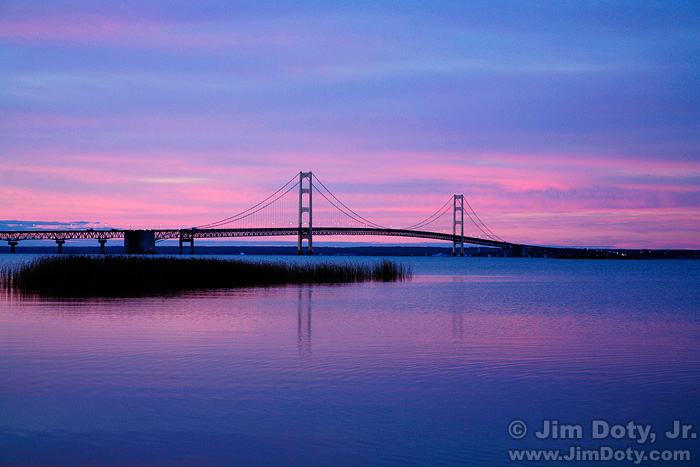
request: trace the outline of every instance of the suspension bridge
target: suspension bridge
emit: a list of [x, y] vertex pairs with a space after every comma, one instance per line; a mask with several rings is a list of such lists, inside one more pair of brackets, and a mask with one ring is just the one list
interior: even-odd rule
[[[313, 237], [334, 235], [347, 236], [388, 236], [433, 239], [452, 243], [452, 254], [464, 256], [464, 243], [507, 249], [517, 256], [524, 246], [507, 242], [492, 232], [478, 216], [463, 194], [454, 194], [431, 215], [419, 222], [399, 228], [378, 224], [363, 217], [350, 208], [331, 192], [324, 183], [311, 172], [299, 172], [280, 188], [257, 204], [232, 216], [207, 224], [181, 229], [126, 230], [119, 229], [41, 230], [0, 231], [0, 240], [7, 241], [13, 254], [17, 243], [26, 240], [51, 240], [56, 242], [59, 254], [67, 240], [82, 239], [94, 239], [99, 242], [102, 254], [107, 240], [124, 239], [125, 253], [153, 253], [157, 242], [168, 240], [178, 240], [180, 254], [187, 243], [194, 254], [194, 239], [217, 238], [297, 236], [298, 254], [303, 254], [306, 243], [306, 254], [313, 254]], [[465, 235], [465, 218], [476, 236]]]

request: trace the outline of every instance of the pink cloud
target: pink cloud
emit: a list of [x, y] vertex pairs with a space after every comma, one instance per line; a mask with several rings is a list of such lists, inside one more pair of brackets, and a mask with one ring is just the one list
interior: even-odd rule
[[[330, 164], [325, 156], [283, 152], [268, 154], [261, 160], [253, 154], [175, 151], [81, 152], [57, 149], [49, 154], [29, 151], [4, 163], [2, 170], [3, 183], [0, 194], [6, 201], [0, 209], [0, 217], [36, 219], [99, 221], [113, 226], [156, 227], [176, 227], [198, 225], [224, 218], [258, 203], [289, 179], [300, 167], [313, 169], [330, 189], [357, 213], [379, 224], [403, 228], [429, 216], [455, 193], [463, 192], [483, 221], [497, 234], [509, 241], [532, 244], [578, 245], [633, 247], [697, 247], [696, 233], [700, 228], [700, 220], [692, 198], [683, 204], [682, 196], [695, 194], [685, 183], [676, 187], [667, 184], [662, 192], [645, 183], [600, 187], [589, 184], [597, 181], [606, 182], [605, 175], [596, 180], [595, 166], [589, 166], [587, 160], [576, 160], [561, 167], [554, 183], [549, 178], [554, 173], [508, 166], [505, 157], [493, 158], [491, 167], [482, 160], [434, 163], [435, 155], [389, 153], [380, 155], [388, 171], [366, 171], [362, 168], [373, 159], [373, 155], [363, 154], [343, 162]], [[317, 192], [315, 199], [317, 221], [334, 221], [328, 205]], [[451, 231], [450, 211], [430, 227], [440, 231]], [[645, 167], [647, 172], [673, 173], [672, 165], [659, 162]], [[608, 164], [619, 172], [639, 171], [635, 164], [616, 161]], [[287, 202], [291, 220], [295, 222], [295, 189]], [[476, 236], [482, 233], [466, 219], [465, 234]], [[362, 241], [394, 242], [398, 239], [376, 237]], [[692, 172], [695, 168], [688, 163], [683, 169]], [[240, 165], [238, 158], [249, 162]]]
[[[108, 44], [122, 47], [180, 49], [184, 48], [203, 49], [229, 49], [239, 47], [271, 46], [288, 47], [303, 44], [325, 44], [329, 39], [309, 29], [294, 28], [293, 19], [279, 19], [261, 27], [252, 21], [235, 24], [218, 20], [198, 21], [170, 21], [166, 19], [150, 19], [141, 14], [129, 11], [115, 11], [109, 12], [73, 11], [36, 11], [6, 10], [0, 20], [0, 40], [22, 43], [34, 42]], [[303, 71], [292, 66], [289, 71]]]

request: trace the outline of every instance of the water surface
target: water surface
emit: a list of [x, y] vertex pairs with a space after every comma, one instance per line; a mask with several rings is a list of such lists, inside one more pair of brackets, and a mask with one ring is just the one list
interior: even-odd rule
[[[0, 302], [0, 465], [425, 465], [512, 465], [506, 449], [615, 446], [654, 449], [689, 449], [697, 462], [698, 440], [662, 440], [639, 445], [632, 440], [592, 440], [588, 433], [578, 442], [536, 439], [534, 433], [545, 419], [583, 425], [587, 431], [592, 420], [652, 424], [660, 434], [677, 419], [700, 426], [700, 263], [693, 261], [576, 261], [494, 258], [397, 258], [414, 269], [414, 278], [407, 282], [248, 288], [122, 299], [52, 299], [4, 293]], [[517, 418], [529, 425], [528, 435], [517, 441], [508, 436], [508, 425]], [[27, 260], [23, 255], [4, 255], [0, 263]], [[375, 261], [371, 258], [322, 258], [337, 261]], [[641, 465], [695, 465], [691, 462], [649, 463]], [[321, 258], [273, 258], [294, 261], [317, 261]], [[552, 461], [543, 465], [571, 465]]]

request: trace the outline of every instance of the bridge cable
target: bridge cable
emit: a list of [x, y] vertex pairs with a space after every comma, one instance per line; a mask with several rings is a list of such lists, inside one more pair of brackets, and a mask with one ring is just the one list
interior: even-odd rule
[[426, 221], [416, 227], [410, 230], [412, 230], [423, 229], [429, 225], [440, 219], [446, 214], [447, 214], [450, 208], [451, 207], [446, 207], [438, 216], [431, 220], [430, 221]]
[[[272, 205], [282, 198], [287, 194], [297, 187], [299, 183], [298, 182], [295, 184], [290, 186], [285, 192], [281, 194], [276, 198], [263, 206], [254, 211], [244, 215], [245, 216], [240, 216], [224, 223], [228, 223], [238, 221], [249, 217], [259, 213], [264, 209]], [[215, 226], [221, 225], [221, 221], [218, 223], [211, 224]], [[259, 220], [257, 215], [254, 219]]]
[[[297, 183], [289, 187], [289, 189], [270, 202], [260, 207], [254, 211], [250, 212], [253, 208], [249, 208], [249, 209], [229, 218], [209, 224], [205, 224], [204, 228], [214, 228], [220, 226], [224, 224], [235, 222], [249, 217], [254, 215], [258, 213], [264, 209], [275, 203], [287, 194], [298, 186], [298, 181]], [[261, 203], [255, 206], [260, 206]], [[269, 199], [270, 197], [266, 198]]]
[[[253, 214], [254, 212], [249, 212], [265, 203], [283, 190], [299, 176], [296, 173], [291, 179], [275, 192], [257, 204], [233, 216], [214, 222], [198, 226], [195, 228], [213, 228], [223, 224], [235, 221]], [[266, 207], [275, 202], [298, 185], [299, 181], [298, 181], [288, 190], [279, 197], [257, 210], [256, 212]], [[244, 217], [243, 215], [247, 213], [250, 213]]]
[[[449, 203], [454, 200], [451, 197], [445, 204], [429, 217], [418, 223], [406, 228], [408, 230], [423, 228], [431, 224], [439, 219], [449, 211]], [[480, 225], [476, 222], [469, 211], [463, 209], [473, 224], [488, 238], [498, 239], [503, 242], [505, 241], [495, 234], [483, 223], [474, 210], [465, 198], [466, 202], [474, 216], [482, 224]]]
[[[470, 209], [474, 215], [484, 227], [492, 235], [487, 235], [497, 239], [501, 241], [501, 242], [505, 242], [504, 240], [490, 230], [488, 226], [481, 220], [466, 198], [467, 197], [464, 197], [464, 201]], [[479, 228], [483, 233], [483, 228], [482, 230], [480, 226]], [[469, 216], [468, 212], [467, 213]]]
[[[475, 226], [484, 234], [487, 239], [497, 241], [505, 242], [505, 241], [494, 235], [490, 234], [486, 231], [477, 223], [469, 212], [469, 211], [464, 210], [466, 211], [464, 211]], [[472, 213], [476, 216], [476, 214], [472, 209]]]
[[469, 212], [465, 210], [464, 213], [468, 216], [471, 221], [487, 238], [491, 238], [492, 236], [488, 233], [474, 220], [472, 216]]
[[445, 214], [445, 208], [447, 207], [452, 199], [450, 198], [447, 202], [436, 211], [432, 215], [425, 219], [417, 223], [410, 226], [403, 228], [406, 230], [412, 230], [420, 228], [430, 224], [435, 221], [441, 217]]
[[[233, 216], [214, 222], [198, 226], [195, 228], [215, 228], [224, 224], [234, 222], [251, 216], [259, 212], [273, 204], [290, 192], [299, 185], [299, 180], [280, 195], [273, 199], [277, 195], [284, 190], [297, 178], [296, 173], [292, 178], [279, 189], [265, 199], [253, 206]], [[369, 227], [385, 229], [388, 228], [371, 221], [358, 214], [346, 205], [328, 189], [318, 177], [314, 177], [321, 187], [345, 209], [341, 208], [325, 195], [322, 190], [317, 190], [328, 202], [340, 212], [352, 220]], [[422, 221], [405, 228], [403, 230], [413, 230], [425, 227], [431, 224], [446, 214], [449, 209], [450, 198], [446, 203], [430, 216]], [[482, 224], [480, 225], [473, 219], [469, 211], [463, 210], [467, 215], [475, 226], [487, 237], [492, 237], [504, 242], [504, 240], [491, 231], [475, 212], [473, 208], [465, 198], [465, 201], [476, 219]], [[269, 203], [265, 203], [272, 199]]]
[[[341, 205], [356, 217], [354, 217], [345, 212], [336, 205], [329, 200], [324, 196], [334, 207], [342, 212], [347, 216], [350, 217], [359, 222], [369, 226], [370, 225], [376, 228], [387, 228], [387, 227], [377, 224], [369, 220], [358, 214], [346, 205], [331, 192], [323, 183], [318, 177], [314, 177], [319, 183], [326, 191], [331, 196]], [[320, 189], [318, 193], [322, 193]], [[361, 222], [357, 219], [363, 220]]]
[[264, 205], [262, 204], [264, 203], [272, 198], [286, 188], [296, 177], [296, 176], [289, 181], [274, 193], [259, 203], [235, 215], [222, 220], [199, 226], [197, 228], [212, 228], [223, 224], [237, 221], [250, 216], [269, 206], [279, 200], [283, 196], [290, 192], [294, 188], [298, 185], [298, 181], [286, 191], [270, 202]]
[[[370, 226], [366, 223], [357, 218], [351, 216], [345, 212], [340, 208], [331, 200], [320, 190], [318, 190], [318, 193], [340, 212], [350, 218], [350, 219], [355, 221], [366, 226]], [[373, 223], [371, 225], [372, 227], [379, 228], [386, 228]]]

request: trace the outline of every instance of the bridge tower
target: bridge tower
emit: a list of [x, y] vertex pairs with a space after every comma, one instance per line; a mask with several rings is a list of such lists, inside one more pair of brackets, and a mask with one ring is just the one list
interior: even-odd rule
[[[463, 208], [464, 200], [463, 194], [459, 195], [455, 194], [453, 200], [453, 243], [452, 256], [456, 256], [456, 245], [459, 243], [460, 247], [460, 256], [464, 257], [464, 206]], [[457, 236], [459, 235], [459, 240], [458, 242]], [[457, 229], [459, 224], [459, 230]]]
[[[302, 244], [303, 239], [307, 238], [307, 255], [313, 255], [312, 236], [312, 195], [313, 177], [312, 172], [300, 172], [299, 189], [298, 235], [298, 255], [303, 255]], [[306, 227], [304, 225], [304, 213], [308, 213], [308, 223]], [[305, 189], [305, 180], [307, 186]], [[309, 196], [304, 197], [305, 194]]]

